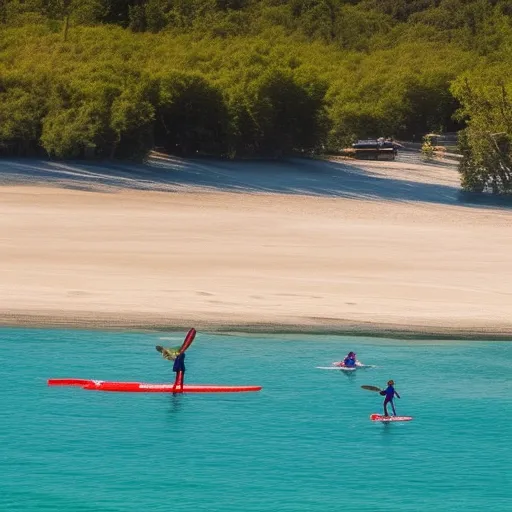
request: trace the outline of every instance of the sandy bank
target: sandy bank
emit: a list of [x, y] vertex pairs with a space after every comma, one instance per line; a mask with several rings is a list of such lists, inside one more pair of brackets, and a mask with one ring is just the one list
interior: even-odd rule
[[192, 325], [199, 329], [280, 332], [322, 332], [441, 337], [512, 338], [512, 263], [511, 210], [458, 204], [458, 177], [453, 166], [426, 166], [417, 162], [383, 162], [350, 164], [333, 162], [287, 163], [283, 169], [265, 169], [257, 176], [261, 163], [242, 170], [225, 163], [173, 163], [161, 180], [153, 180], [148, 167], [116, 167], [115, 179], [105, 169], [66, 165], [64, 173], [47, 164], [19, 162], [0, 164], [4, 186], [0, 188], [0, 236], [1, 266], [0, 323], [4, 325], [32, 325], [129, 328], [185, 328]]

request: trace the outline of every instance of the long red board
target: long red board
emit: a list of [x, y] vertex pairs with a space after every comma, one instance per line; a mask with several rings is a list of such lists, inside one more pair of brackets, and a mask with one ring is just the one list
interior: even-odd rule
[[154, 384], [134, 382], [114, 382], [97, 380], [79, 379], [66, 379], [48, 379], [48, 386], [77, 386], [87, 390], [91, 390], [115, 392], [157, 392], [188, 393], [204, 393], [227, 392], [248, 392], [261, 390], [262, 386], [234, 386], [212, 385], [184, 385], [182, 389], [180, 388], [175, 389], [172, 384]]

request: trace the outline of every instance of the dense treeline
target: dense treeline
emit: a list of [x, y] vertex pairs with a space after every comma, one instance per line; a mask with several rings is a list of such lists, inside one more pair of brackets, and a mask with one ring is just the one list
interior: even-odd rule
[[154, 146], [176, 154], [257, 155], [281, 155], [299, 151], [334, 151], [356, 138], [382, 135], [419, 140], [428, 131], [465, 129], [461, 138], [464, 157], [461, 167], [464, 187], [470, 190], [512, 191], [510, 73], [512, 37], [512, 3], [506, 0], [23, 0], [0, 0], [0, 150], [2, 154], [29, 155], [44, 153], [53, 157], [142, 158]]

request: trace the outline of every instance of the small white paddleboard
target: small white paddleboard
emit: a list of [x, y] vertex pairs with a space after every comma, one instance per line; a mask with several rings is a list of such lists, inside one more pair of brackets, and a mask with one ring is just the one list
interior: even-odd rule
[[[377, 366], [373, 365], [367, 365], [357, 361], [356, 364], [356, 368], [374, 368]], [[339, 361], [338, 362], [334, 362], [331, 364], [337, 367], [340, 367], [341, 362]]]
[[346, 367], [342, 367], [330, 366], [328, 367], [316, 367], [317, 369], [330, 370], [336, 370], [345, 371], [349, 372], [354, 371], [358, 368], [354, 367], [348, 368]]

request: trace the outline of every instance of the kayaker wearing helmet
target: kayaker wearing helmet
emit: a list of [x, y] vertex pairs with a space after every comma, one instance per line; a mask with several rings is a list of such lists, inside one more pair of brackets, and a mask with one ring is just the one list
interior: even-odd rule
[[390, 403], [393, 411], [393, 415], [396, 416], [396, 413], [393, 401], [395, 394], [400, 400], [400, 396], [394, 388], [394, 380], [388, 380], [387, 387], [384, 391], [380, 391], [380, 395], [385, 396], [385, 399], [383, 404], [384, 408], [384, 416], [389, 416], [387, 409], [387, 404]]

